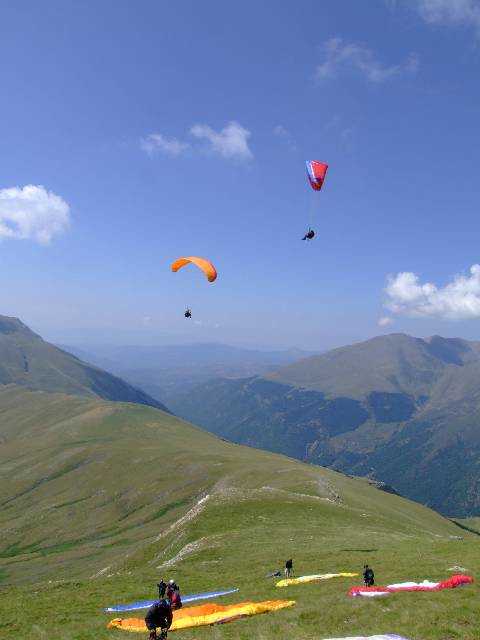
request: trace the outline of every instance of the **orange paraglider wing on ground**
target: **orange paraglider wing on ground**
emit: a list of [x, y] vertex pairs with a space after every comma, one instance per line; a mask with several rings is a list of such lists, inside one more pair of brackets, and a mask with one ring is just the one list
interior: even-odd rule
[[[275, 611], [295, 604], [294, 600], [272, 600], [260, 602], [246, 602], [229, 605], [223, 605], [211, 603], [192, 607], [182, 608], [173, 612], [173, 622], [170, 630], [172, 631], [201, 626], [226, 623], [244, 617]], [[133, 632], [144, 632], [148, 631], [143, 618], [115, 618], [108, 623], [107, 627], [111, 629], [115, 628]]]
[[193, 256], [189, 257], [181, 257], [174, 261], [171, 266], [171, 271], [176, 272], [183, 267], [189, 264], [193, 264], [203, 271], [209, 282], [214, 282], [217, 277], [217, 272], [212, 262], [204, 258]]

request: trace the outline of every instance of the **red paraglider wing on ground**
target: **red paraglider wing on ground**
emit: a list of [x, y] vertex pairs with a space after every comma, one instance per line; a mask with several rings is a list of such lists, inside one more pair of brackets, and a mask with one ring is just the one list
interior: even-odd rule
[[473, 577], [461, 574], [457, 574], [441, 582], [431, 582], [427, 580], [421, 583], [409, 582], [390, 585], [384, 587], [380, 586], [364, 587], [352, 587], [349, 591], [350, 597], [362, 596], [371, 597], [402, 592], [434, 592], [446, 589], [450, 589], [473, 583]]

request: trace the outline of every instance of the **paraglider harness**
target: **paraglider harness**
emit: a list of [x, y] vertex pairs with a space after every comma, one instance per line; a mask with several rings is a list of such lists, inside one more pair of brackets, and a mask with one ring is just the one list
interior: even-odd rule
[[315, 236], [315, 231], [309, 227], [308, 231], [302, 239], [303, 240], [312, 240]]
[[187, 308], [184, 314], [185, 318], [191, 318], [192, 316], [191, 310], [188, 308]]

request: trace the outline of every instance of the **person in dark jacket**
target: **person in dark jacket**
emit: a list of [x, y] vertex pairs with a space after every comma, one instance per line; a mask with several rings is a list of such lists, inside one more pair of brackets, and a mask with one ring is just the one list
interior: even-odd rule
[[287, 579], [291, 577], [293, 573], [293, 561], [292, 559], [288, 559], [285, 564], [285, 578], [287, 578]]
[[365, 587], [369, 587], [374, 586], [375, 579], [374, 578], [374, 571], [368, 565], [364, 565], [363, 578]]
[[160, 639], [165, 640], [173, 619], [172, 608], [169, 599], [160, 599], [153, 604], [148, 610], [145, 617], [145, 623], [150, 633], [149, 638], [151, 640], [158, 640], [157, 629], [160, 628]]
[[159, 599], [164, 599], [167, 586], [162, 577], [160, 581], [157, 585], [159, 593]]

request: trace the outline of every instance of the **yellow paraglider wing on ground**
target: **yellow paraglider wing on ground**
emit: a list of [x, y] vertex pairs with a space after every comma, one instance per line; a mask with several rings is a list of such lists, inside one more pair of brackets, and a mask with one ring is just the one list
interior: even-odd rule
[[[184, 608], [174, 611], [171, 631], [207, 625], [226, 623], [240, 618], [274, 611], [295, 605], [295, 600], [271, 600], [259, 602], [245, 602], [231, 605], [207, 604]], [[132, 632], [148, 632], [143, 618], [115, 618], [108, 623], [107, 628], [114, 628]]]
[[176, 272], [183, 267], [189, 264], [193, 264], [203, 271], [209, 282], [214, 282], [217, 277], [217, 272], [212, 262], [204, 258], [193, 256], [188, 257], [181, 257], [174, 261], [171, 266], [171, 271]]
[[284, 587], [306, 583], [323, 581], [338, 577], [355, 577], [359, 575], [358, 573], [344, 572], [339, 573], [319, 574], [305, 576], [301, 576], [297, 578], [290, 578], [281, 580], [276, 583], [276, 587]]

